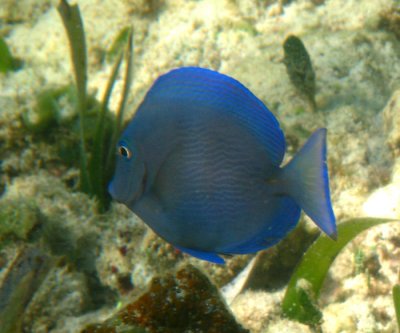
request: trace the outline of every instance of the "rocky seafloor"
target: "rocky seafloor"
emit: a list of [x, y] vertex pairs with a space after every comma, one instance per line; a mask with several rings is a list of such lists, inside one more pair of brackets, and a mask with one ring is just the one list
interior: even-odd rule
[[[220, 296], [220, 288], [232, 281], [246, 266], [253, 256], [235, 256], [224, 267], [185, 256], [156, 236], [124, 206], [114, 202], [105, 214], [97, 213], [95, 200], [78, 190], [79, 174], [73, 151], [77, 143], [74, 137], [74, 110], [68, 98], [60, 102], [58, 118], [67, 120], [64, 125], [38, 132], [27, 125], [27, 119], [41, 104], [39, 96], [70, 85], [73, 81], [67, 38], [54, 0], [0, 0], [0, 35], [23, 65], [18, 70], [0, 74], [0, 151], [1, 167], [0, 190], [0, 325], [5, 332], [290, 332], [313, 332], [317, 329], [283, 318], [280, 306], [290, 274], [305, 248], [314, 238], [315, 230], [306, 216], [302, 217], [301, 228], [276, 247], [262, 252], [242, 291], [231, 296]], [[122, 28], [132, 25], [134, 29], [134, 78], [128, 101], [126, 120], [130, 117], [155, 79], [172, 68], [189, 65], [207, 67], [235, 77], [252, 90], [277, 116], [286, 135], [289, 156], [293, 155], [316, 127], [328, 128], [328, 162], [333, 206], [339, 223], [347, 218], [367, 216], [400, 219], [400, 2], [396, 0], [279, 0], [78, 0], [87, 37], [89, 80], [89, 92], [95, 98], [102, 99], [112, 66], [105, 56]], [[397, 332], [391, 289], [400, 279], [400, 224], [394, 222], [370, 229], [360, 235], [343, 250], [330, 269], [319, 302], [323, 317], [319, 330], [325, 333], [354, 332]], [[315, 111], [291, 82], [283, 60], [283, 42], [290, 34], [301, 38], [311, 58], [316, 78]], [[111, 111], [118, 107], [123, 80], [119, 76], [110, 104]]]

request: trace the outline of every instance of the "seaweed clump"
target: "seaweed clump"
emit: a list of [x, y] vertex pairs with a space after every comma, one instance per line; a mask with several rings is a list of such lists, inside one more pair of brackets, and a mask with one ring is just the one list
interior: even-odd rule
[[[87, 64], [87, 49], [83, 22], [78, 5], [69, 5], [68, 0], [60, 0], [57, 8], [61, 17], [69, 42], [71, 59], [75, 80], [75, 89], [77, 98], [75, 107], [79, 116], [79, 136], [80, 140], [79, 151], [80, 173], [80, 190], [85, 193], [97, 199], [99, 212], [105, 212], [110, 206], [111, 198], [107, 190], [107, 185], [113, 172], [114, 156], [114, 149], [122, 127], [123, 115], [127, 100], [128, 93], [130, 89], [132, 76], [133, 32], [131, 28], [123, 29], [119, 35], [117, 45], [121, 45], [122, 41], [128, 39], [126, 49], [114, 50], [118, 55], [109, 78], [105, 94], [95, 121], [87, 124], [85, 114], [88, 106], [89, 98], [87, 90], [88, 73]], [[126, 64], [122, 95], [113, 126], [111, 134], [107, 133], [107, 120], [109, 116], [108, 104], [124, 55]], [[90, 148], [87, 139], [87, 132], [90, 127], [94, 128], [93, 140], [95, 144]]]
[[387, 11], [383, 12], [380, 16], [380, 20], [378, 24], [378, 28], [393, 33], [396, 37], [396, 38], [400, 40], [400, 7], [396, 6], [394, 6], [394, 7]]
[[93, 324], [85, 328], [81, 333], [116, 332], [121, 328], [128, 329], [144, 329], [150, 333], [162, 333], [197, 332], [218, 333], [222, 332], [239, 333], [249, 332], [240, 326], [235, 320], [233, 316], [226, 308], [220, 297], [217, 289], [204, 274], [190, 264], [177, 271], [176, 275], [169, 274], [164, 277], [153, 278], [150, 284], [149, 290], [123, 309], [113, 318], [103, 324]]
[[323, 314], [318, 304], [319, 297], [324, 284], [325, 279], [332, 264], [339, 253], [346, 245], [361, 233], [370, 228], [381, 224], [393, 222], [399, 222], [394, 220], [381, 218], [369, 218], [368, 217], [351, 219], [338, 224], [338, 240], [334, 241], [325, 235], [321, 235], [309, 248], [305, 253], [293, 274], [292, 274], [282, 302], [282, 312], [289, 319], [298, 321], [309, 326], [314, 331], [321, 331], [321, 324], [323, 321]]
[[298, 91], [308, 99], [313, 109], [316, 110], [315, 93], [316, 88], [315, 77], [315, 73], [312, 66], [311, 59], [302, 41], [297, 37], [291, 34], [285, 41], [283, 45], [284, 51], [284, 63], [291, 81]]
[[4, 39], [0, 37], [0, 73], [6, 73], [19, 70], [22, 66], [22, 62], [23, 61], [18, 58], [16, 58], [12, 55], [10, 50]]

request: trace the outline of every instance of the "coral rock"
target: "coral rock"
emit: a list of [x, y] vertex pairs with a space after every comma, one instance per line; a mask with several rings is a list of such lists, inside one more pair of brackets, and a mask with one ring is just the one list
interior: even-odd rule
[[113, 332], [116, 327], [112, 327], [114, 322], [119, 327], [144, 327], [150, 333], [177, 333], [181, 332], [234, 333], [248, 332], [237, 323], [232, 315], [227, 309], [218, 292], [217, 288], [211, 284], [207, 277], [191, 265], [187, 265], [177, 272], [175, 276], [171, 274], [153, 279], [150, 284], [149, 290], [132, 303], [127, 306], [117, 314], [117, 319], [111, 319], [108, 324], [101, 326], [97, 325], [88, 327], [82, 332]]

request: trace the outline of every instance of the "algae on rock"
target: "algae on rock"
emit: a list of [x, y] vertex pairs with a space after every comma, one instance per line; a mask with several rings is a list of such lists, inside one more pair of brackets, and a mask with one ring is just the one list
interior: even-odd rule
[[34, 229], [42, 224], [44, 218], [39, 208], [34, 200], [30, 198], [10, 198], [4, 197], [0, 199], [0, 249], [6, 244], [20, 240], [25, 242], [30, 240], [30, 238], [33, 234]]

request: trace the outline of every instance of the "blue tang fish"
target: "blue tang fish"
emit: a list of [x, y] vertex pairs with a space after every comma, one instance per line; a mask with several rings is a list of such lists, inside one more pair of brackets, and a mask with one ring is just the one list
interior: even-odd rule
[[285, 141], [283, 133], [276, 118], [260, 100], [242, 84], [233, 78], [208, 69], [193, 67], [183, 67], [171, 71], [159, 77], [154, 83], [121, 136], [117, 148], [118, 155], [114, 177], [108, 189], [114, 199], [124, 204], [137, 215], [160, 236], [180, 250], [198, 258], [217, 263], [225, 263], [219, 254], [240, 254], [253, 253], [274, 245], [296, 226], [302, 209], [329, 237], [336, 238], [336, 224], [331, 204], [326, 156], [326, 129], [319, 129], [314, 132], [302, 148], [287, 165], [281, 167], [285, 151]]

